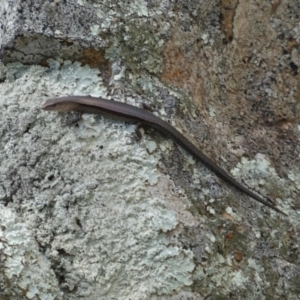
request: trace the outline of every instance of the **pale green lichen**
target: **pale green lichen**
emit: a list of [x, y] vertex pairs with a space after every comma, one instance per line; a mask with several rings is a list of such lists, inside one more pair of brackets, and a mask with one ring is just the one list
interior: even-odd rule
[[139, 1], [130, 1], [129, 3], [129, 7], [128, 11], [132, 13], [130, 14], [137, 14], [139, 16], [145, 16], [147, 17], [149, 15], [147, 5], [148, 3], [146, 1], [142, 0], [137, 0]]
[[[240, 161], [234, 169], [230, 170], [234, 177], [239, 178], [247, 178], [247, 182], [250, 182], [250, 185], [254, 186], [265, 185], [269, 185], [271, 181], [281, 180], [277, 174], [275, 169], [271, 166], [270, 162], [266, 159], [264, 155], [260, 154], [257, 154], [254, 159], [250, 160], [244, 157]], [[250, 175], [251, 179], [248, 178]]]
[[[56, 86], [64, 91], [71, 90], [73, 95], [86, 95], [88, 94], [92, 96], [105, 97], [107, 96], [107, 91], [99, 77], [99, 71], [95, 69], [92, 69], [88, 66], [81, 66], [81, 64], [77, 62], [73, 63], [70, 61], [64, 61], [62, 65], [58, 62], [51, 59], [48, 60], [50, 67], [49, 72], [50, 70], [49, 78]], [[59, 77], [59, 82], [56, 77], [57, 76]]]
[[210, 281], [210, 285], [213, 285], [217, 287], [223, 287], [224, 292], [229, 292], [233, 288], [246, 289], [245, 283], [251, 279], [247, 276], [241, 271], [232, 269], [232, 261], [231, 263], [232, 258], [229, 256], [225, 258], [221, 255], [217, 254], [214, 258], [214, 262], [210, 265], [205, 268], [205, 272], [199, 267], [195, 273], [195, 277], [199, 280], [204, 280], [205, 277], [209, 276], [211, 280]]
[[100, 30], [99, 28], [101, 27], [98, 25], [94, 25], [90, 27], [91, 33], [93, 36], [97, 36], [99, 34]]
[[148, 141], [145, 146], [146, 146], [149, 152], [149, 153], [153, 153], [157, 148], [157, 144], [153, 141]]
[[230, 172], [237, 178], [245, 178], [245, 182], [251, 187], [260, 187], [260, 190], [264, 189], [267, 191], [278, 192], [278, 199], [285, 199], [281, 201], [281, 206], [288, 209], [292, 202], [293, 193], [295, 193], [297, 188], [299, 190], [300, 186], [300, 182], [299, 171], [296, 169], [291, 169], [288, 174], [289, 179], [294, 183], [292, 184], [284, 179], [279, 177], [275, 169], [271, 165], [264, 155], [260, 154], [257, 154], [254, 159], [250, 160], [246, 158], [242, 158], [241, 162]]

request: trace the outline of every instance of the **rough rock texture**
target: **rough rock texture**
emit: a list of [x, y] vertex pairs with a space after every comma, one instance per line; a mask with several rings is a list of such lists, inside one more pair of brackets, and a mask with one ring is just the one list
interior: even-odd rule
[[[0, 79], [0, 299], [132, 299], [172, 300], [187, 299], [298, 299], [300, 274], [299, 222], [300, 168], [300, 73], [300, 4], [298, 0], [274, 1], [245, 0], [197, 1], [95, 1], [80, 0], [74, 1], [14, 1], [2, 0], [0, 7], [0, 44], [1, 48]], [[142, 140], [137, 142], [133, 125], [87, 114], [76, 126], [65, 126], [65, 115], [43, 112], [40, 108], [47, 98], [64, 95], [86, 95], [99, 96], [136, 105], [140, 102], [150, 104], [158, 114], [185, 134], [212, 159], [250, 187], [275, 200], [288, 217], [277, 214], [227, 185], [179, 147], [155, 131], [144, 131]]]

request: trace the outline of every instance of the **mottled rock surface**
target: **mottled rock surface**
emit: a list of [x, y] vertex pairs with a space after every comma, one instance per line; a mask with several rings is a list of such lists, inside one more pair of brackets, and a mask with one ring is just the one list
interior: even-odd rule
[[[75, 299], [162, 300], [229, 299], [299, 299], [300, 264], [299, 231], [300, 196], [300, 73], [300, 4], [298, 0], [146, 1], [88, 1], [2, 0], [0, 7], [0, 137], [0, 300], [15, 299], [71, 300]], [[145, 129], [141, 140], [137, 141], [133, 125], [94, 115], [85, 115], [77, 125], [65, 126], [66, 115], [41, 111], [41, 106], [47, 99], [67, 95], [90, 95], [137, 105], [143, 101], [152, 106], [156, 114], [169, 122], [189, 138], [213, 160], [250, 188], [272, 198], [289, 217], [281, 215], [263, 206], [226, 184], [170, 140], [155, 131]]]

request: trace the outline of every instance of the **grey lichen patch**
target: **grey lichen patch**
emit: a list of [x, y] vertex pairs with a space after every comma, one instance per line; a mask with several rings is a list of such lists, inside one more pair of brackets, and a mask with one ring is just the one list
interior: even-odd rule
[[144, 69], [151, 73], [157, 74], [162, 71], [162, 57], [161, 57], [163, 41], [153, 31], [152, 27], [146, 23], [133, 22], [119, 27], [113, 40], [112, 46], [109, 47], [106, 52], [106, 57], [113, 61], [121, 58], [125, 65], [134, 72], [136, 72], [140, 69]]
[[111, 33], [110, 45], [106, 52], [106, 57], [112, 61], [121, 60], [124, 65], [135, 73], [141, 70], [147, 71], [153, 74], [159, 74], [162, 70], [162, 55], [161, 57], [163, 42], [162, 35], [166, 33], [168, 28], [167, 22], [163, 20], [162, 16], [167, 10], [169, 3], [152, 3], [144, 1], [131, 1], [127, 3], [116, 1], [104, 1], [99, 4], [94, 4], [98, 15], [101, 20], [100, 27], [103, 31], [107, 30]]
[[50, 265], [59, 282], [59, 287], [69, 299], [84, 297], [103, 299], [110, 297], [121, 299], [149, 299], [151, 294], [168, 294], [192, 284], [192, 273], [194, 269], [193, 252], [169, 241], [168, 234], [177, 228], [180, 224], [175, 212], [167, 208], [158, 190], [150, 192], [146, 187], [156, 185], [160, 178], [157, 168], [158, 158], [154, 150], [158, 147], [151, 146], [153, 154], [147, 152], [148, 139], [146, 135], [139, 144], [134, 140], [134, 126], [94, 116], [85, 115], [83, 121], [76, 127], [63, 126], [64, 118], [61, 114], [41, 112], [40, 108], [46, 98], [61, 95], [86, 94], [108, 97], [108, 92], [99, 79], [99, 72], [67, 61], [62, 64], [50, 59], [48, 68], [37, 66], [30, 67], [19, 64], [1, 66], [6, 82], [0, 85], [1, 99], [1, 121], [3, 150], [1, 154], [1, 184], [0, 201], [6, 205], [8, 210], [18, 214], [25, 220], [28, 228], [34, 228], [34, 235], [37, 242], [44, 250], [46, 263]]
[[32, 299], [55, 300], [62, 299], [62, 292], [60, 291], [59, 284], [51, 267], [50, 261], [39, 251], [39, 247], [34, 238], [34, 234], [21, 218], [9, 208], [5, 207], [1, 204], [0, 207], [0, 243], [1, 255], [0, 259], [1, 263], [0, 276], [1, 291], [0, 296], [9, 296], [11, 300], [15, 297], [18, 299]]

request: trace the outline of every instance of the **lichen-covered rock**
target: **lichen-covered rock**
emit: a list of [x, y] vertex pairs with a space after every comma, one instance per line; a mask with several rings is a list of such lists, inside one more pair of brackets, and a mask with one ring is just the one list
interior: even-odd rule
[[[300, 86], [299, 59], [300, 29], [299, 1], [214, 0], [210, 1], [96, 1], [86, 0], [70, 1], [48, 0], [24, 1], [2, 0], [0, 7], [0, 40], [1, 52], [0, 75], [0, 259], [0, 299], [114, 299], [191, 300], [205, 298], [268, 299], [299, 298], [299, 220]], [[65, 126], [65, 115], [44, 112], [40, 109], [46, 99], [66, 95], [92, 95], [137, 105], [142, 101], [152, 105], [154, 112], [177, 128], [218, 164], [249, 187], [273, 199], [289, 218], [278, 215], [231, 188], [170, 140], [154, 131], [144, 129], [142, 139], [137, 142], [132, 125], [102, 117], [85, 115], [77, 126]]]

